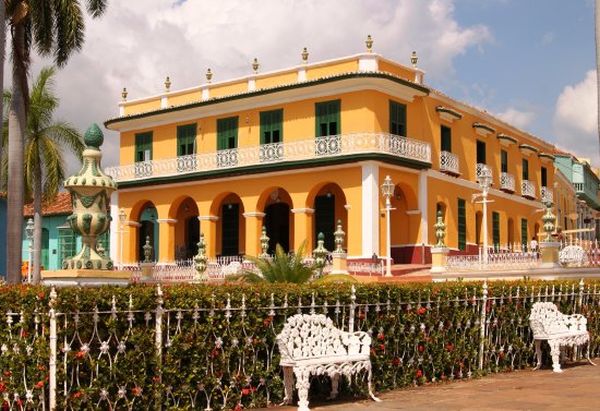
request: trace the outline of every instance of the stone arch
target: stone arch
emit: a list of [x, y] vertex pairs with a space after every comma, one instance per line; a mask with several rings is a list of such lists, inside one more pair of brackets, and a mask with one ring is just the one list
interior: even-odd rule
[[[312, 216], [310, 242], [307, 246], [307, 250], [312, 250], [316, 244], [318, 234], [322, 231], [325, 236], [325, 247], [331, 252], [334, 248], [334, 238], [333, 233], [335, 232], [337, 221], [341, 221], [343, 230], [348, 234], [348, 213], [346, 207], [347, 201], [346, 196], [342, 188], [337, 184], [333, 182], [322, 182], [312, 187], [307, 196], [306, 207], [314, 210]], [[349, 239], [345, 238], [345, 246], [347, 246]]]
[[151, 258], [152, 261], [158, 261], [159, 255], [159, 243], [160, 239], [159, 234], [158, 211], [154, 203], [149, 200], [142, 200], [133, 207], [130, 215], [133, 221], [137, 223], [136, 229], [130, 230], [133, 236], [131, 244], [134, 244], [133, 256], [135, 261], [143, 261], [145, 258], [143, 250], [147, 237], [153, 248], [153, 252]]
[[294, 238], [294, 219], [291, 211], [293, 208], [293, 201], [289, 193], [284, 188], [274, 186], [263, 190], [257, 202], [256, 209], [258, 211], [264, 212], [263, 224], [270, 239], [268, 253], [273, 254], [277, 244], [281, 245], [284, 251], [288, 252], [295, 249]]
[[244, 204], [240, 196], [233, 192], [223, 192], [216, 196], [213, 201], [210, 208], [210, 215], [218, 217], [216, 228], [216, 234], [213, 239], [207, 239], [212, 242], [217, 256], [231, 256], [243, 254], [245, 249], [245, 219], [243, 215], [245, 211]]
[[190, 196], [182, 196], [172, 203], [169, 212], [169, 218], [175, 220], [174, 227], [174, 255], [176, 260], [191, 259], [197, 252], [197, 244], [199, 240], [199, 220], [198, 222], [199, 211], [196, 203]]

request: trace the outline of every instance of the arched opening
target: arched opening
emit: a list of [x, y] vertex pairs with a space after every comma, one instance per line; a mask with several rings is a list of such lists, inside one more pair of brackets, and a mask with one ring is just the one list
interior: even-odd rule
[[515, 242], [514, 235], [514, 222], [512, 218], [508, 218], [507, 227], [507, 233], [508, 245], [509, 247], [513, 247]]
[[475, 215], [475, 233], [476, 235], [475, 242], [478, 246], [482, 244], [482, 235], [481, 230], [482, 232], [482, 226], [483, 214], [481, 211], [477, 211]]
[[158, 261], [159, 239], [159, 226], [157, 222], [158, 216], [156, 208], [150, 201], [142, 207], [138, 221], [140, 225], [138, 228], [137, 260], [141, 261], [145, 260], [143, 247], [148, 239], [153, 248], [153, 252], [151, 257], [151, 261]]
[[[394, 189], [393, 195], [390, 199], [392, 209], [390, 213], [391, 243], [391, 256], [394, 264], [399, 264], [422, 263], [424, 259], [423, 248], [417, 243], [418, 239], [418, 228], [413, 224], [411, 228], [411, 215], [417, 208], [417, 201], [411, 187], [405, 184], [397, 184]], [[381, 198], [381, 209], [384, 210], [385, 206], [385, 199]], [[382, 244], [385, 244], [385, 240], [382, 236]], [[385, 236], [385, 227], [382, 232]], [[382, 224], [386, 224], [385, 219]]]
[[217, 256], [238, 256], [243, 253], [245, 246], [245, 220], [243, 216], [244, 210], [243, 204], [239, 196], [234, 193], [228, 193], [216, 199], [211, 211], [218, 215], [218, 219], [216, 241], [216, 252]]
[[441, 202], [438, 202], [436, 205], [436, 222], [437, 220], [437, 216], [440, 211], [441, 211], [442, 216], [442, 220], [445, 224], [446, 222], [446, 211], [447, 207], [445, 203]]
[[[317, 244], [317, 237], [319, 233], [323, 233], [325, 238], [324, 245], [327, 250], [332, 251], [335, 249], [334, 240], [334, 233], [336, 229], [337, 220], [341, 220], [343, 229], [348, 234], [347, 220], [346, 197], [341, 187], [334, 183], [326, 183], [316, 191], [314, 198], [309, 206], [314, 209], [312, 244]], [[345, 238], [345, 244], [348, 244], [348, 238]]]
[[176, 221], [175, 228], [175, 259], [180, 260], [193, 258], [197, 253], [197, 244], [199, 240], [199, 223], [198, 218], [199, 212], [196, 204], [192, 198], [186, 197], [178, 204], [174, 217]]
[[257, 209], [260, 209], [260, 205], [264, 204], [263, 212], [265, 213], [263, 223], [266, 229], [267, 235], [270, 239], [268, 253], [273, 254], [278, 243], [285, 252], [289, 252], [293, 247], [293, 217], [291, 213], [292, 203], [291, 197], [284, 189], [276, 187], [276, 188], [266, 190], [259, 201]]

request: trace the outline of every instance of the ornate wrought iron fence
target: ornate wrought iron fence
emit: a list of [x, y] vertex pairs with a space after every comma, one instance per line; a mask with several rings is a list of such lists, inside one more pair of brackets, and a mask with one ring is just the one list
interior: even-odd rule
[[446, 268], [450, 271], [461, 271], [488, 270], [492, 269], [497, 270], [524, 269], [531, 268], [537, 266], [539, 262], [539, 253], [536, 251], [527, 251], [526, 245], [520, 246], [517, 245], [498, 247], [490, 247], [488, 253], [488, 263], [484, 265], [481, 246], [478, 255], [456, 255], [448, 256]]

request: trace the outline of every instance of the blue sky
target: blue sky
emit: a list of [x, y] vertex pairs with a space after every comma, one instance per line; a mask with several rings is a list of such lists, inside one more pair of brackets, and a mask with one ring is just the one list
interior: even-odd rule
[[[252, 58], [257, 57], [264, 72], [299, 64], [302, 47], [308, 47], [312, 62], [363, 52], [365, 35], [371, 34], [375, 40], [374, 51], [408, 65], [411, 50], [416, 50], [420, 57], [419, 66], [427, 72], [426, 82], [455, 98], [485, 109], [518, 126], [581, 156], [591, 157], [599, 165], [596, 119], [595, 58], [592, 0], [229, 0], [128, 0], [109, 2], [106, 14], [99, 20], [86, 19], [86, 42], [83, 48], [57, 76], [56, 87], [61, 100], [60, 116], [84, 130], [93, 122], [99, 123], [117, 115], [121, 89], [127, 86], [130, 99], [161, 93], [165, 76], [170, 75], [173, 90], [203, 83], [205, 70], [210, 67], [216, 81], [249, 74]], [[118, 134], [106, 131], [105, 165], [118, 163]], [[49, 62], [33, 58], [32, 75]]]

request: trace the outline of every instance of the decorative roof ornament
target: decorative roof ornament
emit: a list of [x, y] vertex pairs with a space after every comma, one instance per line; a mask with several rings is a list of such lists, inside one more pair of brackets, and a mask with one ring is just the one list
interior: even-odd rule
[[206, 79], [208, 83], [212, 83], [211, 82], [213, 75], [213, 74], [210, 68], [208, 68], [206, 74]]
[[127, 87], [124, 87], [121, 94], [122, 100], [125, 101], [127, 100], [128, 92], [126, 88]]
[[308, 61], [309, 54], [307, 50], [307, 47], [304, 47], [302, 52], [301, 54], [303, 63], [306, 64]]
[[373, 40], [371, 35], [369, 34], [365, 42], [367, 49], [367, 50], [370, 54], [372, 52]]
[[252, 65], [252, 68], [255, 74], [257, 74], [258, 70], [260, 66], [260, 65], [257, 58], [254, 58]]
[[412, 51], [410, 59], [411, 63], [413, 67], [413, 68], [417, 68], [418, 58], [416, 51]]
[[168, 92], [170, 91], [171, 83], [170, 78], [171, 77], [167, 76], [164, 83], [165, 88], [165, 92], [169, 93]]

